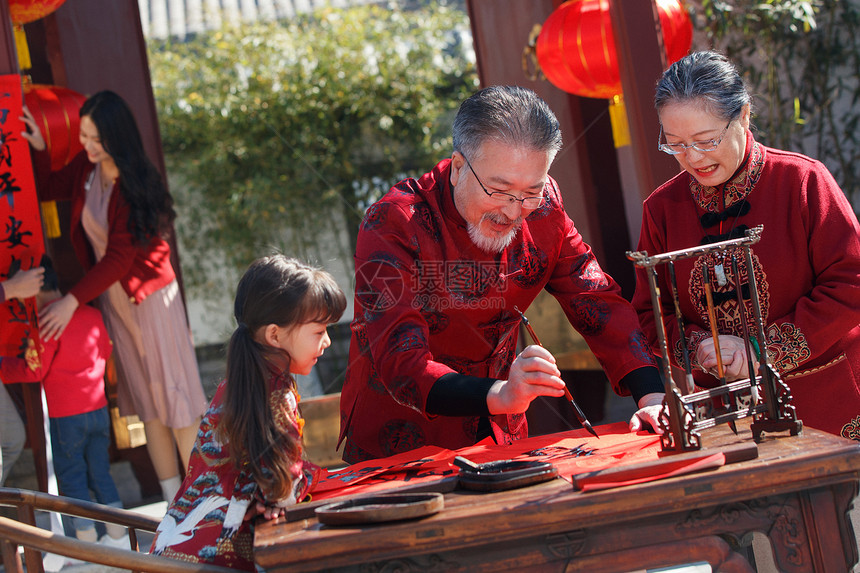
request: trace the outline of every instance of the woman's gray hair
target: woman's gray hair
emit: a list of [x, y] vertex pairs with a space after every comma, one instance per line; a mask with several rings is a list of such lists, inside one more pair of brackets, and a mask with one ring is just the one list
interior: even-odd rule
[[722, 54], [712, 51], [693, 52], [671, 65], [663, 74], [657, 85], [655, 97], [655, 107], [658, 113], [668, 104], [702, 100], [709, 112], [727, 121], [735, 119], [739, 116], [744, 106], [751, 103], [751, 98], [742, 78], [732, 63]]
[[479, 91], [461, 103], [453, 124], [453, 148], [464, 155], [471, 161], [485, 142], [491, 140], [515, 147], [523, 147], [531, 150], [548, 152], [551, 161], [563, 145], [559, 122], [547, 104], [533, 91], [517, 86], [490, 86]]

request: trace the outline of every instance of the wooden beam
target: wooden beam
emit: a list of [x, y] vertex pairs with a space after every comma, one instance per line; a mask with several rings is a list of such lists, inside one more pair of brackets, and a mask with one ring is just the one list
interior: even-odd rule
[[0, 29], [0, 73], [4, 74], [19, 73], [14, 35], [8, 4], [8, 2], [0, 2], [0, 22], [4, 23]]
[[678, 173], [680, 168], [675, 160], [657, 149], [657, 140], [659, 133], [659, 124], [653, 104], [656, 84], [666, 67], [665, 52], [659, 18], [653, 0], [646, 2], [639, 0], [609, 0], [617, 56], [629, 126], [638, 188], [638, 197], [641, 202], [657, 187]]

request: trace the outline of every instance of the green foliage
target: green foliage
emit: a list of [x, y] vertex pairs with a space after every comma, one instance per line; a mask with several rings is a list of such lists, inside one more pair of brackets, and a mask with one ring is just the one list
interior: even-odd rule
[[774, 147], [798, 151], [821, 160], [826, 164], [849, 197], [860, 197], [860, 182], [856, 167], [860, 158], [860, 143], [858, 137], [860, 78], [860, 8], [855, 0], [703, 0], [706, 34], [716, 47], [734, 61], [745, 75], [757, 104], [755, 122], [760, 140]]
[[181, 220], [177, 226], [183, 245], [183, 265], [191, 288], [208, 288], [206, 262], [221, 258], [232, 268], [244, 268], [250, 260], [275, 249], [313, 259], [320, 242], [346, 236], [339, 255], [350, 260], [357, 229], [366, 208], [403, 176], [422, 173], [450, 152], [450, 119], [458, 104], [479, 85], [470, 52], [461, 39], [470, 30], [465, 12], [436, 6], [416, 11], [389, 10], [371, 6], [342, 10], [329, 9], [286, 22], [266, 22], [230, 26], [187, 42], [150, 44], [150, 62], [166, 161]]

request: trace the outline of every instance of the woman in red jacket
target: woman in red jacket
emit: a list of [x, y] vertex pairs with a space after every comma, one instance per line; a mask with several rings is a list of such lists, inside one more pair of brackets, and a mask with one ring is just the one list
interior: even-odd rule
[[[80, 109], [80, 140], [84, 148], [65, 168], [49, 174], [48, 153], [37, 153], [34, 158], [41, 200], [67, 199], [71, 201], [71, 242], [87, 274], [63, 296], [40, 315], [40, 331], [43, 339], [59, 338], [78, 305], [97, 300], [113, 342], [119, 375], [118, 401], [121, 415], [135, 414], [144, 422], [148, 450], [167, 501], [173, 499], [180, 482], [174, 442], [178, 448], [183, 464], [188, 462], [200, 420], [206, 405], [183, 303], [170, 260], [170, 247], [164, 239], [175, 216], [171, 197], [155, 167], [146, 156], [134, 117], [123, 99], [111, 91], [102, 91], [89, 98]], [[47, 146], [29, 111], [24, 114], [31, 133], [25, 134], [34, 149], [42, 152]]]
[[[724, 55], [710, 51], [692, 53], [670, 66], [657, 85], [655, 103], [661, 126], [659, 149], [675, 157], [682, 171], [646, 198], [638, 249], [653, 255], [743, 237], [746, 230], [763, 224], [761, 240], [751, 247], [751, 270], [732, 273], [732, 255], [744, 260], [742, 252], [727, 250], [677, 261], [675, 268], [684, 333], [674, 318], [671, 284], [663, 271], [658, 280], [669, 347], [676, 366], [684, 367], [684, 343], [697, 386], [711, 387], [719, 383], [720, 373], [729, 381], [749, 378], [748, 355], [755, 363], [755, 348], [765, 344], [770, 361], [790, 389], [798, 417], [808, 426], [860, 441], [860, 225], [844, 192], [823, 164], [801, 154], [769, 147], [757, 142], [751, 130], [752, 100], [740, 73]], [[645, 269], [638, 269], [633, 303], [645, 333], [656, 344], [657, 334]], [[754, 273], [766, 340], [748, 341], [746, 335], [756, 332], [748, 272]], [[714, 312], [709, 311], [704, 277], [713, 290]], [[711, 333], [711, 319], [717, 331], [722, 373], [718, 364], [717, 347]], [[741, 312], [738, 290], [746, 308]]]

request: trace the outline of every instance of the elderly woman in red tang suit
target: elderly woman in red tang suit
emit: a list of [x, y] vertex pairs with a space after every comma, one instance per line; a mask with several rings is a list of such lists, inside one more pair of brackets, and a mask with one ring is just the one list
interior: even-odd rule
[[[860, 228], [846, 196], [823, 164], [801, 154], [770, 148], [756, 141], [751, 130], [751, 99], [741, 77], [730, 61], [716, 52], [696, 52], [676, 62], [663, 75], [657, 86], [655, 103], [661, 125], [659, 148], [675, 157], [683, 171], [657, 189], [645, 202], [639, 248], [653, 255], [744, 236], [745, 230], [763, 224], [761, 240], [752, 246], [752, 260], [765, 328], [768, 357], [790, 389], [799, 418], [808, 426], [860, 440]], [[739, 287], [746, 304], [747, 332], [755, 333], [748, 283], [743, 272], [738, 286], [732, 272], [730, 250], [677, 261], [675, 266], [680, 302], [686, 333], [681, 338], [665, 277], [660, 276], [668, 345], [677, 365], [682, 365], [682, 340], [686, 341], [696, 383], [704, 388], [717, 384], [717, 347], [712, 337], [703, 281], [708, 275], [714, 292], [715, 318], [725, 377], [729, 381], [748, 377], [747, 355], [754, 358], [757, 343], [745, 340], [737, 294]], [[645, 271], [639, 269], [633, 302], [647, 336], [656, 343], [656, 332]]]

